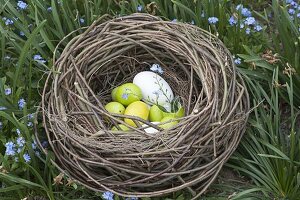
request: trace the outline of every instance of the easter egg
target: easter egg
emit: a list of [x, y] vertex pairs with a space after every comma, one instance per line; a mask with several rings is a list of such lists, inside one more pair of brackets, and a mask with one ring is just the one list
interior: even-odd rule
[[126, 83], [122, 85], [118, 87], [118, 88], [115, 92], [115, 97], [116, 101], [126, 106], [136, 101], [138, 101], [142, 99], [142, 93], [140, 88], [136, 85], [132, 83]]
[[184, 107], [180, 107], [177, 112], [163, 112], [163, 117], [173, 117], [177, 118], [184, 117], [185, 113], [185, 111]]
[[[161, 120], [162, 121], [160, 122], [165, 124], [158, 125], [162, 128], [165, 129], [170, 129], [176, 125], [178, 124], [178, 122], [175, 117], [171, 116], [167, 116], [165, 117]], [[169, 122], [167, 123], [163, 123], [165, 122]]]
[[[124, 114], [126, 115], [135, 116], [141, 118], [145, 120], [147, 120], [149, 115], [149, 109], [147, 104], [141, 101], [136, 101], [132, 103], [128, 105], [128, 106], [125, 110]], [[126, 118], [123, 120], [128, 124], [134, 127], [137, 127], [133, 120]]]
[[151, 106], [149, 113], [149, 119], [151, 122], [160, 121], [161, 121], [161, 120], [163, 117], [163, 111], [156, 105], [152, 105], [154, 106]]
[[174, 95], [169, 85], [162, 77], [155, 73], [150, 71], [144, 71], [139, 73], [134, 77], [133, 82], [135, 84], [141, 89], [142, 95], [144, 101], [150, 104], [155, 104], [162, 105], [166, 103], [170, 102], [174, 99]]
[[113, 89], [111, 93], [112, 99], [114, 101], [116, 101], [116, 96], [117, 90], [120, 88], [118, 87], [117, 87]]
[[[126, 131], [130, 130], [127, 126], [122, 124], [118, 124], [118, 125], [121, 130], [122, 131]], [[121, 131], [115, 126], [113, 126], [111, 130], [114, 131]]]
[[125, 108], [121, 103], [117, 102], [109, 102], [109, 103], [105, 105], [105, 109], [110, 113], [120, 114], [124, 114]]
[[[150, 134], [159, 132], [160, 131], [156, 129], [147, 125], [148, 124], [143, 124], [142, 127], [148, 127], [143, 130], [147, 133], [151, 133]], [[154, 124], [156, 124], [154, 125], [161, 123], [159, 122], [150, 122]]]

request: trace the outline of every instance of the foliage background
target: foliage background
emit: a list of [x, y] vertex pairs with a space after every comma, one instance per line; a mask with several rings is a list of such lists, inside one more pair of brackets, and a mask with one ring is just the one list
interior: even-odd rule
[[[134, 0], [130, 1], [120, 0], [36, 0], [20, 1], [0, 0], [0, 46], [1, 50], [0, 73], [0, 177], [1, 184], [0, 193], [1, 199], [19, 199], [38, 196], [50, 199], [97, 199], [106, 198], [101, 194], [88, 190], [62, 174], [51, 164], [50, 159], [55, 159], [49, 148], [47, 156], [41, 153], [35, 144], [33, 122], [37, 125], [37, 131], [40, 136], [44, 136], [40, 116], [35, 113], [40, 101], [40, 95], [47, 73], [52, 70], [53, 53], [60, 40], [69, 34], [73, 37], [81, 33], [90, 24], [104, 14], [120, 16], [136, 12], [146, 12], [160, 16], [166, 20], [177, 22], [192, 23], [217, 35], [231, 51], [234, 56], [239, 72], [243, 74], [252, 98], [253, 109], [247, 131], [238, 149], [214, 184], [209, 189], [202, 199], [300, 199], [300, 147], [299, 140], [300, 70], [299, 62], [300, 18], [300, 2], [291, 0], [281, 1], [276, 0], [268, 1], [190, 0]], [[159, 199], [190, 199], [185, 190]], [[213, 22], [211, 17], [215, 17], [219, 21]], [[42, 143], [47, 149], [47, 140]], [[67, 39], [60, 48], [67, 44]], [[121, 198], [114, 195], [115, 200]]]

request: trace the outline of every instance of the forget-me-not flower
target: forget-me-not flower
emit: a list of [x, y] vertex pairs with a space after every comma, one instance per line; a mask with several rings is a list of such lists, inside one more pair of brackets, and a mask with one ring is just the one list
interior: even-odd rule
[[140, 12], [141, 12], [143, 8], [142, 5], [138, 5], [137, 7], [137, 11]]
[[5, 25], [10, 25], [14, 24], [14, 21], [8, 18], [4, 17], [1, 19], [4, 21]]
[[18, 146], [21, 147], [23, 147], [25, 144], [25, 139], [22, 137], [18, 137], [16, 141]]
[[22, 31], [20, 31], [19, 34], [21, 36], [25, 36], [25, 33]]
[[43, 148], [47, 148], [48, 146], [48, 141], [42, 141], [41, 145], [42, 145]]
[[33, 56], [33, 58], [36, 62], [37, 61], [44, 63], [47, 61], [45, 60], [44, 60], [40, 54], [37, 54]]
[[239, 10], [243, 8], [243, 5], [241, 4], [239, 4], [236, 6], [236, 10]]
[[27, 125], [28, 127], [32, 127], [33, 125], [33, 123], [32, 122], [28, 122]]
[[31, 158], [28, 153], [25, 153], [23, 156], [23, 157], [25, 161], [25, 162], [29, 162], [31, 159]]
[[23, 1], [18, 1], [17, 5], [20, 10], [22, 10], [27, 9], [28, 5], [28, 4]]
[[215, 24], [220, 20], [216, 17], [209, 17], [208, 20], [209, 24]]
[[82, 25], [85, 21], [83, 18], [80, 18], [79, 20]]
[[16, 132], [18, 136], [21, 134], [20, 130], [18, 129], [16, 129]]
[[246, 18], [244, 23], [247, 25], [253, 25], [256, 21], [254, 17], [248, 17]]
[[205, 14], [203, 10], [200, 16], [203, 18], [205, 17]]
[[231, 16], [229, 19], [229, 24], [232, 26], [238, 23], [237, 22], [237, 21], [234, 16]]
[[23, 109], [26, 103], [26, 101], [22, 98], [20, 99], [19, 99], [18, 103], [19, 109]]
[[234, 62], [236, 65], [240, 65], [241, 63], [241, 58], [236, 58], [234, 61]]
[[258, 25], [254, 26], [254, 30], [258, 32], [259, 32], [263, 29], [261, 25], [257, 24]]
[[28, 119], [33, 119], [34, 117], [34, 113], [30, 113], [32, 114], [28, 114], [27, 118], [28, 116]]
[[250, 30], [249, 26], [248, 29], [247, 27], [245, 31], [247, 35], [249, 35], [251, 30]]
[[47, 10], [49, 12], [53, 11], [52, 10], [52, 7], [48, 7]]
[[113, 200], [114, 194], [112, 192], [108, 191], [104, 192], [102, 195], [103, 199], [108, 200]]
[[32, 143], [32, 148], [33, 150], [37, 149], [37, 145], [35, 139]]
[[136, 197], [130, 197], [128, 198], [124, 199], [126, 200], [138, 200], [138, 198]]
[[0, 106], [0, 111], [6, 110], [7, 108], [3, 106]]
[[153, 64], [150, 69], [151, 71], [161, 73], [159, 74], [163, 74], [164, 71], [163, 70], [160, 66], [159, 64]]
[[11, 88], [6, 88], [5, 91], [5, 95], [10, 95], [11, 93]]
[[8, 155], [15, 155], [15, 144], [11, 141], [7, 142], [5, 145], [6, 149], [5, 154]]
[[290, 8], [288, 11], [288, 12], [290, 15], [294, 15], [296, 11], [294, 9]]
[[250, 10], [246, 8], [242, 8], [241, 13], [244, 17], [250, 17], [251, 15], [251, 11]]

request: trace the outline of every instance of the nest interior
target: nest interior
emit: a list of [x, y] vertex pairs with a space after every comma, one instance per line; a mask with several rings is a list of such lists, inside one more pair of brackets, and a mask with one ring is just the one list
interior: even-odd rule
[[[82, 34], [72, 39], [66, 46], [54, 64], [53, 71], [49, 72], [42, 98], [43, 122], [50, 145], [56, 156], [56, 165], [70, 176], [89, 188], [98, 191], [111, 191], [122, 196], [148, 197], [168, 194], [185, 188], [196, 198], [204, 192], [217, 176], [221, 168], [236, 148], [243, 134], [248, 116], [249, 106], [249, 99], [245, 85], [241, 77], [237, 72], [230, 53], [220, 40], [211, 34], [197, 27], [187, 24], [164, 21], [157, 17], [145, 14], [134, 14], [129, 16], [114, 18], [101, 23], [97, 20]], [[130, 132], [116, 131], [112, 132], [111, 127], [119, 123], [126, 125], [122, 120], [122, 116], [108, 113], [104, 108], [105, 104], [111, 100], [111, 90], [125, 82], [132, 82], [133, 78], [138, 72], [148, 70], [153, 63], [159, 64], [164, 70], [162, 76], [170, 85], [175, 95], [179, 96], [186, 111], [185, 115], [176, 127], [168, 130], [162, 130], [156, 125], [135, 117], [130, 118], [161, 130], [155, 134], [148, 134], [140, 127], [132, 128]]]

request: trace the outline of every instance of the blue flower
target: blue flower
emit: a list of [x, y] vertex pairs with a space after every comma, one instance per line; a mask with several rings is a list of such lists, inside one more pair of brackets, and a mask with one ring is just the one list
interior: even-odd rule
[[299, 14], [298, 12], [297, 17], [300, 18], [300, 13]]
[[243, 6], [244, 5], [240, 4], [236, 6], [236, 9], [237, 11], [243, 8]]
[[22, 31], [20, 31], [19, 35], [21, 36], [25, 36], [25, 33]]
[[0, 106], [0, 111], [6, 110], [7, 108], [3, 106]]
[[104, 192], [102, 195], [103, 199], [108, 200], [113, 200], [114, 194], [112, 192], [108, 191]]
[[240, 25], [240, 29], [243, 29], [245, 26], [242, 22]]
[[295, 14], [295, 10], [291, 8], [288, 10], [288, 12], [290, 15], [294, 15]]
[[6, 60], [12, 59], [11, 58], [11, 57], [7, 55], [3, 58]]
[[250, 17], [252, 15], [250, 10], [246, 8], [242, 8], [241, 13], [244, 17]]
[[254, 29], [255, 31], [259, 32], [263, 29], [261, 25], [260, 26], [259, 24], [255, 26]]
[[28, 122], [27, 125], [28, 127], [32, 127], [33, 125], [33, 123], [32, 122]]
[[232, 26], [238, 23], [237, 22], [237, 21], [234, 16], [231, 16], [229, 19], [229, 24]]
[[200, 16], [203, 18], [205, 17], [205, 14], [203, 10]]
[[241, 63], [241, 58], [236, 58], [234, 61], [234, 62], [236, 65], [240, 65]]
[[33, 119], [34, 117], [34, 113], [30, 113], [32, 114], [28, 114], [27, 118], [28, 116], [28, 119]]
[[53, 11], [52, 10], [52, 7], [48, 7], [47, 10], [49, 12]]
[[41, 144], [43, 148], [47, 148], [48, 146], [48, 141], [43, 141]]
[[289, 4], [292, 6], [296, 8], [297, 8], [298, 4], [297, 2], [293, 1]]
[[142, 5], [138, 5], [137, 7], [137, 11], [140, 12], [141, 12], [143, 8]]
[[34, 151], [37, 147], [37, 145], [35, 139], [32, 143], [32, 148]]
[[209, 24], [215, 24], [220, 20], [216, 17], [209, 17], [208, 20]]
[[122, 96], [123, 99], [127, 100], [129, 95], [127, 93], [123, 93]]
[[19, 129], [16, 129], [17, 136], [18, 135], [22, 134], [21, 133]]
[[9, 19], [10, 18], [3, 17], [2, 20], [4, 21], [5, 25], [10, 25], [14, 24], [13, 20]]
[[286, 0], [286, 3], [289, 4], [294, 1], [292, 0]]
[[15, 155], [16, 151], [15, 153], [15, 145], [11, 140], [9, 143], [8, 141], [5, 145], [6, 149], [5, 154], [8, 155]]
[[36, 62], [37, 61], [44, 63], [47, 61], [45, 60], [44, 60], [40, 54], [37, 54], [33, 56], [33, 58]]
[[247, 25], [251, 25], [255, 24], [256, 21], [254, 17], [247, 17], [244, 23]]
[[193, 21], [192, 19], [191, 24], [194, 25], [195, 23], [194, 19]]
[[23, 109], [26, 103], [24, 99], [22, 98], [20, 99], [19, 99], [18, 103], [19, 109]]
[[25, 143], [25, 139], [22, 137], [18, 137], [16, 141], [18, 146], [21, 147], [23, 147]]
[[249, 35], [251, 30], [250, 30], [249, 26], [248, 29], [247, 27], [245, 31], [247, 35]]
[[23, 157], [25, 161], [25, 162], [29, 162], [31, 159], [31, 158], [28, 153], [25, 153], [23, 156]]
[[11, 93], [11, 88], [6, 88], [5, 91], [5, 95], [10, 95]]
[[20, 153], [23, 149], [23, 147], [19, 147], [17, 150], [17, 153]]
[[130, 197], [128, 198], [124, 199], [126, 200], [138, 200], [138, 198], [136, 197]]
[[27, 9], [28, 5], [28, 4], [23, 1], [18, 1], [17, 5], [20, 10], [22, 10]]
[[82, 25], [85, 21], [83, 18], [80, 18], [79, 20]]
[[150, 69], [151, 71], [161, 73], [159, 74], [163, 74], [164, 71], [163, 70], [160, 66], [159, 64], [153, 64]]
[[177, 21], [177, 19], [175, 18], [170, 22], [172, 22], [176, 23]]

